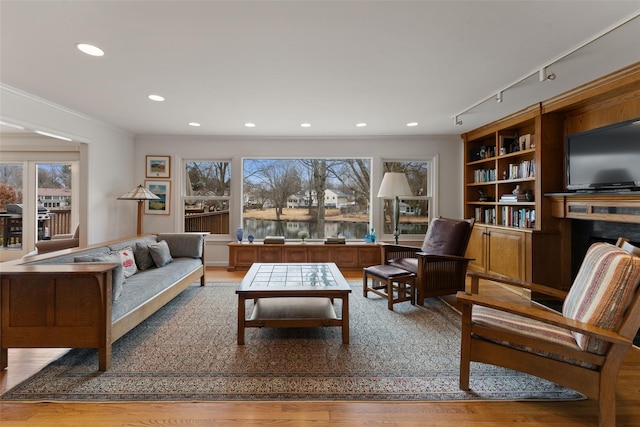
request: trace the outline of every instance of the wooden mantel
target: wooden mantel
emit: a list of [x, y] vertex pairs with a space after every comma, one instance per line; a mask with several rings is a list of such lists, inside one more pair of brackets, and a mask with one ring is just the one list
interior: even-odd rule
[[560, 193], [546, 195], [552, 199], [552, 217], [560, 218], [631, 223], [640, 223], [640, 192], [630, 192], [629, 194], [611, 193], [598, 194], [590, 193]]

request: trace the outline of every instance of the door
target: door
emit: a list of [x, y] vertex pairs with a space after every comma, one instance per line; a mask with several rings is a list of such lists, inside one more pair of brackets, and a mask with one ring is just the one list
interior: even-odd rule
[[518, 231], [494, 228], [489, 230], [489, 240], [487, 256], [487, 272], [501, 275], [523, 280], [525, 280], [525, 234]]
[[[9, 161], [0, 164], [0, 230], [2, 234], [0, 250], [0, 262], [19, 258], [34, 251], [36, 241], [51, 239], [53, 235], [72, 233], [79, 222], [78, 164], [77, 155], [72, 152], [70, 157], [60, 153], [22, 153], [26, 157], [31, 157], [31, 160]], [[20, 157], [15, 152], [5, 157]], [[69, 157], [73, 160], [63, 160]]]

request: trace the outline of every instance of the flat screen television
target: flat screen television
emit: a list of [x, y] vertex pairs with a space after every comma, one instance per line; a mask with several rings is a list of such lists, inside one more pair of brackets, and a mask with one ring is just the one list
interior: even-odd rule
[[567, 136], [565, 149], [566, 165], [566, 190], [571, 191], [621, 191], [640, 190], [640, 118], [631, 120]]

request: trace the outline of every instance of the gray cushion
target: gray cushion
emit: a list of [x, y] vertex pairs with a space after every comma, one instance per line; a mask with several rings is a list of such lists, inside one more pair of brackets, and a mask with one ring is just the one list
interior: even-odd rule
[[306, 318], [335, 319], [337, 318], [332, 304], [330, 298], [314, 297], [293, 297], [277, 298], [261, 298], [257, 300], [250, 320], [267, 319], [277, 319], [281, 318], [285, 319]]
[[125, 280], [123, 267], [122, 267], [120, 255], [116, 253], [110, 254], [76, 256], [74, 259], [74, 263], [115, 263], [118, 265], [112, 271], [112, 301], [118, 300], [122, 294]]
[[158, 241], [164, 240], [168, 244], [172, 257], [176, 258], [183, 257], [198, 258], [202, 256], [204, 237], [203, 233], [160, 233], [157, 237]]
[[149, 243], [145, 242], [137, 242], [134, 251], [134, 256], [138, 270], [143, 271], [156, 266], [151, 255], [150, 251], [148, 247]]
[[173, 260], [170, 252], [169, 247], [166, 241], [163, 240], [156, 243], [150, 244], [148, 246], [151, 256], [156, 266], [160, 268], [172, 262]]

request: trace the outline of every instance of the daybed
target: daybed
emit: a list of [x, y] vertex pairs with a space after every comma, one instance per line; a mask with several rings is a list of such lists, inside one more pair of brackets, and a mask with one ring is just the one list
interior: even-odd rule
[[0, 264], [0, 369], [6, 368], [8, 363], [8, 348], [96, 348], [99, 352], [99, 371], [106, 371], [111, 365], [111, 344], [171, 300], [194, 282], [204, 285], [203, 233], [162, 233], [112, 241], [83, 248], [76, 248], [32, 256]]

